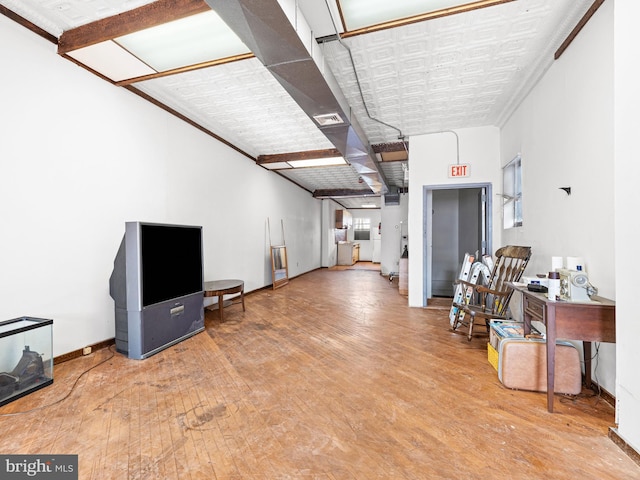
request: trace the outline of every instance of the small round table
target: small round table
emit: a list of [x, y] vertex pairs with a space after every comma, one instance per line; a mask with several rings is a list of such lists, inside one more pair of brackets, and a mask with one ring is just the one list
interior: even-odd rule
[[[229, 306], [238, 303], [242, 303], [243, 311], [245, 311], [244, 294], [244, 283], [242, 280], [234, 279], [223, 279], [225, 280], [208, 281], [204, 283], [204, 296], [209, 297], [218, 296], [218, 307], [220, 314], [220, 320], [223, 321], [223, 311], [225, 306]], [[234, 294], [240, 292], [240, 296], [224, 301], [224, 295]]]

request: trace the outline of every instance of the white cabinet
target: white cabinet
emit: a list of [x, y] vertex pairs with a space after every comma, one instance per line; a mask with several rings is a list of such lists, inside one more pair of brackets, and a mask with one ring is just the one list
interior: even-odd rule
[[346, 210], [336, 210], [335, 213], [336, 222], [335, 223], [335, 229], [348, 229], [352, 227], [353, 218], [352, 220], [352, 214]]
[[358, 262], [360, 258], [360, 245], [359, 243], [355, 243], [354, 245], [353, 243], [352, 256], [352, 264], [354, 264]]
[[352, 265], [359, 261], [359, 250], [360, 246], [359, 243], [347, 242], [342, 242], [338, 244], [338, 252], [337, 265]]

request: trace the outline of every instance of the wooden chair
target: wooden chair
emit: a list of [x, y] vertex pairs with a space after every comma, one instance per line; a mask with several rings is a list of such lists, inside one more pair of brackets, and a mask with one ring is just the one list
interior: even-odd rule
[[463, 285], [463, 291], [467, 294], [458, 302], [454, 301], [452, 305], [458, 309], [451, 327], [455, 331], [462, 325], [469, 325], [468, 340], [471, 341], [476, 317], [484, 319], [487, 332], [489, 332], [489, 323], [491, 319], [507, 320], [509, 316], [509, 303], [514, 289], [507, 283], [519, 281], [526, 267], [531, 255], [531, 247], [515, 246], [505, 246], [496, 251], [493, 268], [489, 280], [483, 285], [477, 285], [461, 280], [457, 281]]

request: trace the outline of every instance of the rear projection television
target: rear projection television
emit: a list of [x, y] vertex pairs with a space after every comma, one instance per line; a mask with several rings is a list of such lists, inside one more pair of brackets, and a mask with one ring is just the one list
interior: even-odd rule
[[202, 228], [198, 226], [173, 225], [138, 222], [126, 222], [125, 233], [114, 261], [114, 268], [110, 280], [110, 294], [115, 303], [116, 341], [116, 350], [134, 359], [144, 359], [199, 332], [204, 330]]

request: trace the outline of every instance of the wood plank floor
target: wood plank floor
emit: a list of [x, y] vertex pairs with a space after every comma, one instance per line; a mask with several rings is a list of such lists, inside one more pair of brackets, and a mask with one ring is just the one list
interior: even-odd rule
[[321, 269], [295, 278], [282, 289], [257, 291], [246, 296], [246, 313], [236, 306], [226, 309], [224, 323], [219, 322], [217, 312], [206, 312], [206, 331], [144, 360], [131, 360], [108, 349], [55, 366], [54, 384], [0, 408], [0, 454], [78, 454], [80, 479], [506, 479], [640, 479], [640, 467], [606, 436], [614, 421], [614, 408], [586, 392], [576, 397], [556, 396], [555, 414], [547, 413], [545, 394], [505, 390], [486, 358], [486, 339], [467, 342], [466, 337], [450, 332], [446, 308], [409, 309], [396, 287], [376, 271]]

